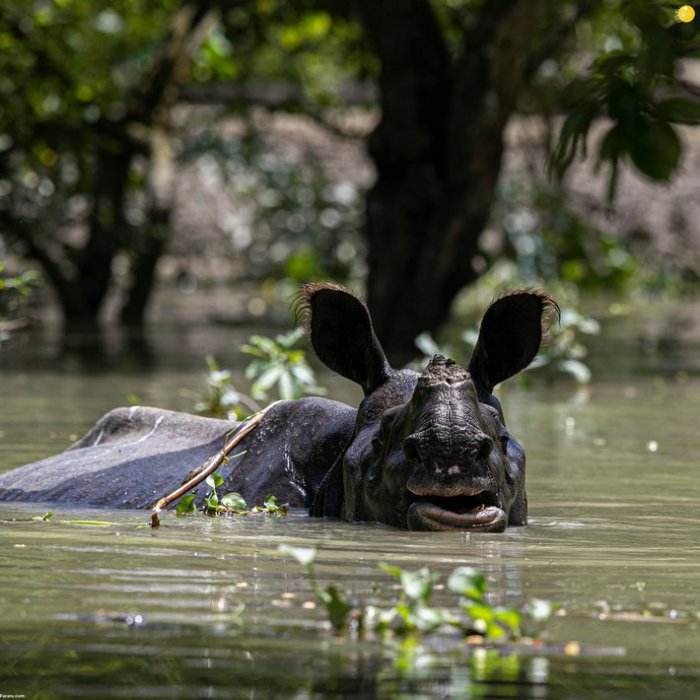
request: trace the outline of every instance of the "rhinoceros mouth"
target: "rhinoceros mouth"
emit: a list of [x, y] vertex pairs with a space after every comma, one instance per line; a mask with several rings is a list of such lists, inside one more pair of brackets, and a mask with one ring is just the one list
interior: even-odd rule
[[408, 511], [407, 522], [409, 530], [431, 530], [435, 531], [456, 530], [463, 530], [489, 532], [499, 532], [505, 530], [507, 523], [507, 517], [505, 511], [498, 506], [488, 502], [484, 493], [471, 496], [439, 497], [422, 498], [412, 503]]

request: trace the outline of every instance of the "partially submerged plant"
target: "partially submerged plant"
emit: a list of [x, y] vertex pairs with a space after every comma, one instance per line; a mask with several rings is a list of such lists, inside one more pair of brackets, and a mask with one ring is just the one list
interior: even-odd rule
[[237, 390], [232, 381], [232, 376], [230, 370], [221, 370], [214, 357], [207, 355], [206, 360], [208, 371], [204, 393], [199, 401], [195, 404], [194, 409], [198, 414], [222, 418], [234, 417], [240, 421], [251, 413], [259, 411], [260, 407], [252, 398]]
[[276, 387], [280, 399], [292, 399], [311, 394], [320, 395], [325, 394], [325, 390], [317, 385], [314, 372], [307, 362], [305, 351], [294, 347], [303, 335], [302, 329], [298, 328], [288, 333], [277, 335], [274, 339], [258, 335], [250, 336], [248, 343], [240, 347], [241, 351], [253, 357], [245, 372], [246, 378], [254, 381], [250, 391], [254, 400], [266, 400], [272, 388]]
[[399, 597], [389, 608], [381, 608], [352, 601], [335, 584], [329, 584], [325, 589], [320, 586], [315, 574], [314, 563], [319, 550], [315, 547], [309, 548], [281, 545], [277, 551], [293, 558], [306, 568], [312, 590], [328, 615], [331, 626], [337, 631], [345, 630], [351, 622], [361, 629], [400, 637], [435, 632], [442, 629], [456, 631], [465, 638], [475, 636], [491, 642], [504, 642], [528, 639], [524, 632], [524, 628], [535, 629], [548, 620], [557, 606], [548, 600], [532, 599], [521, 609], [492, 605], [487, 598], [487, 582], [483, 573], [470, 567], [458, 567], [450, 574], [446, 586], [459, 595], [458, 610], [436, 607], [431, 604], [432, 595], [441, 577], [424, 566], [416, 571], [410, 571], [383, 563], [378, 564], [380, 569], [394, 577], [399, 583]]
[[[203, 512], [208, 516], [225, 515], [243, 515], [262, 514], [278, 516], [288, 515], [289, 504], [278, 504], [275, 496], [271, 495], [267, 496], [262, 505], [250, 507], [240, 494], [233, 492], [227, 493], [220, 498], [217, 489], [224, 484], [224, 479], [219, 472], [214, 472], [206, 478], [205, 482], [211, 489], [204, 501]], [[177, 506], [176, 512], [179, 517], [197, 512], [195, 501], [196, 491], [182, 497]]]
[[201, 415], [242, 420], [252, 412], [261, 410], [257, 402], [268, 400], [271, 391], [276, 390], [279, 398], [284, 400], [300, 398], [305, 395], [322, 395], [326, 393], [324, 388], [318, 386], [314, 372], [307, 362], [305, 350], [295, 347], [303, 334], [300, 328], [272, 338], [260, 335], [252, 335], [240, 350], [253, 358], [245, 370], [245, 378], [253, 382], [250, 391], [250, 396], [238, 390], [233, 384], [231, 371], [220, 368], [213, 356], [207, 356], [206, 360], [208, 371], [204, 393], [194, 406], [194, 410]]

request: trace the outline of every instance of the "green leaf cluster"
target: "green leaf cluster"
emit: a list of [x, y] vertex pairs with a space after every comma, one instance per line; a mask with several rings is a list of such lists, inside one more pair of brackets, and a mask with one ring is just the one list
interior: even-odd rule
[[459, 595], [458, 610], [435, 607], [430, 602], [441, 577], [426, 567], [411, 571], [381, 562], [378, 567], [398, 581], [399, 597], [390, 607], [382, 608], [353, 601], [333, 583], [322, 589], [317, 579], [314, 566], [319, 551], [317, 547], [299, 547], [281, 544], [277, 551], [293, 558], [306, 569], [313, 592], [326, 611], [331, 626], [337, 631], [342, 631], [352, 624], [358, 629], [404, 637], [431, 633], [443, 629], [457, 630], [464, 637], [477, 635], [490, 642], [502, 642], [522, 639], [524, 625], [536, 627], [545, 623], [556, 609], [556, 604], [540, 599], [532, 599], [521, 609], [492, 605], [487, 599], [488, 585], [483, 573], [471, 567], [457, 567], [447, 579], [447, 587]]
[[37, 273], [31, 270], [25, 271], [17, 275], [10, 276], [5, 273], [6, 267], [4, 262], [0, 261], [0, 345], [9, 338], [9, 332], [2, 327], [3, 320], [15, 318], [22, 315], [22, 310], [26, 304], [33, 290], [39, 285], [41, 280]]
[[[210, 490], [204, 499], [203, 513], [210, 516], [223, 515], [244, 515], [261, 514], [277, 516], [286, 516], [289, 510], [289, 504], [278, 504], [275, 495], [267, 495], [262, 505], [249, 507], [244, 498], [236, 492], [228, 492], [220, 498], [217, 489], [224, 485], [224, 477], [217, 471], [209, 475], [205, 481]], [[197, 492], [192, 492], [182, 497], [178, 503], [176, 510], [178, 517], [196, 513], [195, 497]]]
[[240, 347], [241, 351], [253, 357], [245, 372], [246, 378], [253, 381], [251, 392], [252, 397], [257, 400], [266, 400], [274, 387], [277, 391], [280, 399], [295, 399], [307, 394], [324, 394], [325, 390], [317, 385], [314, 372], [307, 362], [304, 350], [294, 348], [303, 334], [300, 328], [288, 333], [279, 335], [273, 338], [257, 335], [251, 336], [247, 344]]
[[237, 390], [233, 383], [232, 375], [229, 370], [221, 369], [213, 356], [206, 356], [206, 362], [208, 371], [205, 383], [204, 393], [194, 406], [194, 410], [199, 414], [227, 419], [233, 416], [239, 420], [246, 418], [251, 412], [256, 412], [261, 409], [252, 399], [245, 394]]
[[646, 176], [657, 181], [667, 181], [676, 170], [683, 147], [673, 124], [700, 124], [700, 102], [694, 94], [686, 90], [677, 75], [679, 59], [697, 55], [697, 27], [673, 22], [673, 11], [668, 2], [660, 0], [629, 0], [619, 8], [632, 32], [609, 44], [614, 47], [597, 57], [587, 75], [574, 79], [566, 91], [563, 102], [568, 114], [562, 126], [557, 145], [551, 160], [552, 169], [559, 175], [563, 174], [579, 153], [585, 155], [588, 133], [594, 120], [606, 116], [611, 122], [599, 146], [598, 159], [611, 165], [611, 172], [607, 196], [611, 202], [616, 190], [620, 164], [627, 158]]

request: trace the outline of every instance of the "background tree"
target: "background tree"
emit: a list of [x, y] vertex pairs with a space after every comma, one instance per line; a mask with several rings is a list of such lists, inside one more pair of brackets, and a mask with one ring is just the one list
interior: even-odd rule
[[[527, 99], [542, 92], [540, 68], [545, 61], [564, 63], [563, 51], [583, 53], [574, 36], [582, 18], [599, 12], [611, 19], [610, 6], [591, 0], [573, 3], [544, 0], [505, 0], [501, 2], [433, 2], [426, 0], [358, 0], [354, 2], [373, 50], [381, 63], [380, 88], [381, 121], [369, 139], [369, 149], [377, 168], [377, 181], [368, 196], [366, 233], [369, 247], [368, 299], [380, 338], [393, 353], [403, 359], [420, 330], [434, 331], [446, 318], [456, 293], [481, 273], [474, 265], [479, 237], [489, 217], [495, 198], [507, 123]], [[562, 174], [584, 143], [587, 130], [595, 117], [605, 116], [614, 121], [600, 149], [600, 157], [613, 162], [613, 175], [625, 154], [646, 176], [665, 181], [676, 167], [681, 149], [679, 140], [669, 122], [699, 123], [698, 103], [681, 96], [660, 100], [659, 89], [683, 91], [676, 74], [678, 58], [697, 54], [696, 29], [675, 23], [668, 4], [634, 0], [617, 6], [607, 36], [617, 48], [598, 56], [589, 77], [575, 80], [564, 102], [552, 106], [570, 110], [554, 161]]]
[[[602, 116], [609, 122], [598, 156], [616, 168], [627, 159], [644, 174], [663, 182], [674, 172], [682, 148], [672, 124], [699, 122], [696, 89], [680, 74], [681, 59], [697, 56], [697, 25], [674, 22], [674, 6], [663, 0], [500, 0], [274, 0], [216, 3], [212, 0], [170, 0], [158, 4], [87, 2], [82, 0], [38, 1], [0, 0], [0, 98], [0, 234], [16, 243], [15, 250], [40, 261], [68, 320], [95, 321], [114, 282], [115, 261], [128, 261], [129, 273], [122, 305], [122, 320], [141, 321], [152, 288], [155, 268], [170, 236], [175, 156], [205, 150], [226, 162], [235, 180], [239, 167], [264, 168], [251, 147], [261, 111], [283, 110], [308, 116], [331, 131], [338, 131], [337, 110], [359, 101], [380, 116], [366, 143], [377, 172], [365, 206], [369, 301], [380, 337], [396, 362], [412, 354], [414, 338], [423, 330], [434, 332], [446, 318], [455, 295], [485, 270], [478, 241], [495, 207], [507, 124], [520, 113], [567, 115], [552, 162], [560, 176], [585, 147], [589, 127]], [[177, 144], [172, 137], [172, 113], [177, 100], [215, 105], [209, 136], [181, 132]], [[289, 227], [287, 239], [298, 275], [339, 271], [299, 255], [301, 233]], [[307, 190], [307, 181], [288, 164], [286, 173], [266, 170], [264, 188]], [[235, 155], [217, 132], [217, 119], [242, 118], [247, 128]], [[297, 204], [283, 191], [271, 216], [277, 222], [291, 219], [272, 215]], [[315, 196], [311, 206], [327, 207], [329, 198]]]
[[[173, 163], [167, 132], [178, 88], [203, 38], [212, 4], [206, 0], [169, 1], [117, 13], [112, 3], [57, 2], [53, 3], [3, 2], [0, 6], [0, 66], [1, 132], [3, 136], [0, 170], [3, 186], [0, 202], [0, 228], [28, 256], [38, 261], [57, 295], [67, 323], [95, 324], [113, 279], [111, 271], [118, 253], [125, 253], [130, 263], [130, 279], [122, 307], [122, 319], [140, 323], [154, 282], [155, 265], [167, 242], [172, 201]], [[146, 199], [146, 215], [140, 222], [129, 217], [130, 199], [138, 195]]]

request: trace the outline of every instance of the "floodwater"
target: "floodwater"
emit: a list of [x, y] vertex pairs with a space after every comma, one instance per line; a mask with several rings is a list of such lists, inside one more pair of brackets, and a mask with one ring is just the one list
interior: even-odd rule
[[[700, 696], [700, 379], [685, 372], [676, 352], [673, 374], [653, 370], [599, 378], [585, 395], [566, 382], [524, 390], [511, 385], [501, 394], [510, 429], [527, 449], [531, 525], [499, 534], [409, 533], [375, 525], [308, 520], [304, 516], [217, 518], [164, 516], [161, 529], [150, 530], [146, 512], [56, 509], [50, 521], [39, 519], [50, 507], [0, 504], [0, 694], [30, 697], [299, 698], [354, 697], [690, 698]], [[228, 331], [211, 329], [196, 336], [159, 333], [154, 366], [146, 373], [114, 353], [105, 357], [105, 369], [83, 372], [74, 360], [56, 360], [40, 337], [0, 349], [0, 471], [57, 452], [88, 428], [101, 413], [136, 394], [143, 403], [186, 410], [203, 384], [202, 356], [212, 350], [230, 367], [239, 341]], [[542, 645], [484, 648], [441, 633], [410, 642], [334, 634], [316, 605], [303, 567], [278, 552], [278, 545], [322, 546], [316, 563], [320, 584], [336, 583], [357, 600], [387, 605], [394, 594], [391, 578], [376, 567], [381, 561], [413, 570], [426, 564], [444, 578], [455, 566], [472, 565], [487, 573], [491, 603], [519, 606], [534, 596], [558, 602], [561, 612], [545, 625]], [[451, 606], [455, 597], [440, 589], [434, 602]], [[107, 525], [78, 525], [75, 520], [100, 520]], [[342, 394], [344, 383], [332, 382], [332, 395]]]

